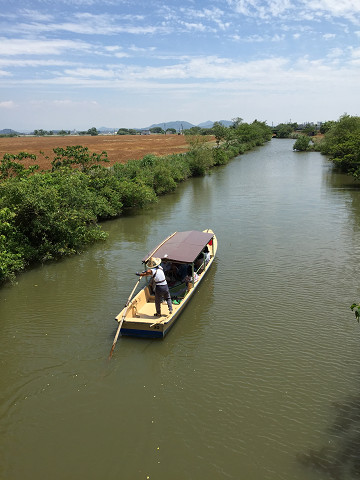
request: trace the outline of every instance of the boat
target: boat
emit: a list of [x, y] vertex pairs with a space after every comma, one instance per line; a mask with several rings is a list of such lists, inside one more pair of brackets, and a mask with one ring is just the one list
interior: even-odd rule
[[[160, 317], [155, 316], [155, 296], [151, 278], [141, 290], [131, 299], [131, 294], [124, 308], [114, 319], [119, 323], [118, 328], [121, 335], [152, 338], [163, 338], [169, 331], [192, 297], [204, 278], [215, 259], [217, 248], [217, 238], [211, 229], [200, 231], [193, 230], [182, 232], [174, 232], [143, 258], [142, 262], [147, 270], [146, 264], [151, 257], [161, 259], [161, 265], [167, 278], [173, 309], [171, 314], [167, 313], [168, 309], [165, 301], [161, 304], [162, 312]], [[143, 278], [147, 279], [150, 277], [141, 277], [138, 282]], [[137, 284], [132, 293], [136, 290]]]

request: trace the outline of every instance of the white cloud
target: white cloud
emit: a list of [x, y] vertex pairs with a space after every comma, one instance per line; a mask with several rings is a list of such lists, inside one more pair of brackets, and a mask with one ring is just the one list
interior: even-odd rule
[[324, 34], [323, 37], [325, 40], [328, 40], [336, 38], [336, 34], [332, 34], [328, 33], [330, 34]]
[[[187, 89], [192, 88], [215, 88], [224, 84], [239, 88], [239, 84], [252, 89], [256, 86], [273, 84], [275, 89], [281, 89], [284, 79], [292, 86], [300, 79], [310, 81], [329, 82], [329, 77], [339, 78], [340, 73], [357, 78], [360, 72], [356, 71], [350, 72], [351, 61], [360, 59], [360, 49], [351, 49], [346, 57], [346, 51], [339, 49], [334, 49], [329, 52], [327, 59], [311, 59], [307, 56], [291, 61], [284, 57], [275, 57], [258, 60], [242, 61], [224, 57], [214, 56], [194, 57], [184, 58], [176, 62], [158, 66], [117, 64], [95, 68], [82, 66], [75, 68], [67, 68], [63, 71], [49, 72], [48, 78], [31, 78], [27, 80], [11, 79], [13, 85], [29, 84], [36, 85], [74, 85], [88, 87], [98, 86], [104, 89], [123, 88], [129, 88], [133, 90], [144, 88], [144, 81], [147, 88]], [[333, 67], [334, 60], [346, 59], [342, 67]]]
[[359, 24], [360, 2], [356, 0], [266, 0], [227, 0], [229, 5], [234, 8], [236, 12], [243, 15], [262, 19], [279, 18], [286, 18], [290, 20], [298, 20], [302, 19], [315, 20], [323, 17], [344, 18], [356, 24]]
[[271, 41], [276, 42], [283, 41], [285, 39], [285, 35], [281, 34], [283, 35], [275, 34], [271, 39]]
[[[0, 14], [0, 90], [23, 105], [33, 98], [46, 98], [46, 104], [38, 105], [38, 118], [53, 117], [69, 108], [68, 118], [83, 117], [86, 125], [90, 111], [114, 112], [114, 119], [125, 103], [127, 111], [146, 112], [151, 116], [161, 103], [164, 114], [179, 111], [201, 110], [206, 103], [217, 112], [225, 106], [234, 113], [222, 117], [236, 116], [244, 105], [266, 104], [269, 97], [276, 98], [275, 112], [289, 110], [292, 104], [313, 110], [314, 91], [325, 106], [344, 99], [343, 111], [349, 111], [347, 97], [354, 108], [357, 104], [357, 80], [360, 75], [359, 27], [354, 26], [360, 17], [360, 0], [257, 0], [224, 0], [220, 2], [187, 0], [179, 4], [160, 1], [157, 9], [153, 2], [110, 0], [35, 0], [31, 2], [5, 2]], [[18, 110], [9, 108], [5, 120], [12, 116], [28, 123], [30, 115], [20, 118]], [[32, 6], [27, 9], [22, 6], [26, 3]]]
[[25, 21], [20, 22], [18, 18], [14, 18], [3, 25], [3, 32], [17, 34], [20, 32], [34, 35], [58, 32], [65, 32], [83, 35], [95, 35], [99, 36], [120, 34], [125, 33], [137, 35], [148, 34], [165, 33], [169, 31], [168, 27], [161, 25], [153, 25], [149, 24], [149, 18], [145, 19], [143, 15], [112, 15], [105, 13], [90, 13], [84, 12], [71, 15], [67, 21], [57, 20], [51, 16], [42, 15], [32, 12], [22, 17]]
[[355, 48], [351, 50], [351, 54], [352, 58], [360, 58], [360, 47], [356, 48]]
[[45, 67], [58, 66], [58, 67], [65, 66], [76, 65], [78, 64], [70, 61], [53, 59], [45, 60], [37, 58], [18, 59], [8, 58], [0, 58], [0, 66], [5, 67], [31, 67], [35, 68], [40, 67]]
[[99, 78], [112, 78], [116, 77], [114, 71], [110, 70], [89, 68], [78, 68], [76, 69], [70, 70], [66, 70], [64, 71], [65, 75], [68, 75], [76, 77], [86, 78], [90, 78], [94, 77]]
[[208, 29], [207, 28], [204, 24], [200, 23], [195, 23], [183, 22], [183, 21], [179, 23], [187, 30], [190, 31], [197, 31], [204, 32]]
[[353, 18], [360, 13], [360, 3], [356, 0], [303, 0], [304, 7], [312, 10], [327, 13], [335, 17], [349, 17]]
[[130, 51], [132, 51], [136, 53], [148, 53], [152, 52], [156, 50], [156, 47], [147, 46], [145, 47], [139, 47], [135, 45], [131, 45], [128, 49]]
[[27, 9], [23, 9], [19, 11], [19, 15], [21, 15], [28, 18], [32, 21], [39, 22], [48, 21], [48, 22], [53, 20], [53, 15], [45, 13], [40, 11]]
[[328, 58], [331, 59], [339, 59], [344, 58], [345, 54], [345, 52], [343, 49], [339, 48], [333, 48], [335, 49], [331, 49], [327, 55]]
[[0, 37], [0, 55], [8, 56], [23, 55], [33, 55], [37, 56], [46, 55], [59, 55], [70, 50], [78, 50], [85, 51], [91, 48], [90, 44], [85, 42], [62, 39], [50, 40], [39, 40], [17, 39], [11, 39], [3, 37]]
[[228, 0], [228, 4], [233, 7], [234, 7], [236, 12], [246, 16], [252, 16], [257, 17], [263, 19], [268, 19], [272, 17], [276, 17], [281, 16], [286, 13], [294, 7], [289, 0]]
[[16, 107], [16, 106], [15, 102], [11, 101], [0, 101], [0, 109], [12, 109]]

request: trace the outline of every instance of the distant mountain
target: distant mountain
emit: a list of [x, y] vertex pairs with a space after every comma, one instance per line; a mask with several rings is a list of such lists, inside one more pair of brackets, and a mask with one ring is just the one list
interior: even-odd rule
[[106, 127], [102, 126], [102, 127], [96, 129], [100, 132], [103, 133], [113, 133], [118, 131], [120, 129], [118, 128], [110, 127]]
[[[215, 122], [211, 121], [205, 121], [207, 122], [200, 123], [198, 126], [202, 128], [212, 128]], [[234, 123], [232, 121], [224, 120], [218, 120], [217, 122], [222, 124], [223, 126], [228, 127]]]
[[232, 125], [233, 125], [234, 122], [233, 121], [223, 120], [219, 120], [218, 123], [221, 123], [223, 126], [228, 127]]
[[153, 128], [158, 127], [163, 128], [161, 129], [165, 130], [169, 128], [173, 128], [177, 131], [180, 131], [190, 129], [190, 128], [196, 126], [186, 121], [171, 121], [169, 122], [165, 122], [156, 124], [152, 124], [152, 125], [146, 128], [144, 128], [144, 130]]
[[6, 135], [17, 134], [20, 132], [17, 132], [11, 129], [4, 129], [0, 130], [0, 135]]
[[[159, 127], [165, 130], [169, 128], [175, 128], [176, 131], [180, 131], [189, 129], [196, 126], [203, 128], [212, 128], [215, 122], [211, 121], [207, 121], [199, 124], [197, 125], [192, 124], [186, 121], [172, 121], [170, 122], [166, 122], [162, 123], [154, 124], [146, 128], [147, 129], [156, 128], [154, 127]], [[227, 127], [233, 124], [233, 122], [232, 121], [224, 120], [219, 120], [218, 122]]]
[[203, 122], [197, 125], [198, 127], [205, 128], [212, 128], [212, 127], [214, 123], [213, 121], [205, 121], [207, 122]]

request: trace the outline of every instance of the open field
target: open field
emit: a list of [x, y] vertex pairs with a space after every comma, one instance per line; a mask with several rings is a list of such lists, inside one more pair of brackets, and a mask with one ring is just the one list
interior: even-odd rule
[[[23, 161], [24, 165], [37, 164], [44, 170], [51, 168], [51, 161], [54, 156], [53, 149], [59, 147], [73, 146], [80, 145], [88, 148], [90, 152], [100, 153], [106, 151], [110, 162], [103, 165], [111, 165], [119, 162], [124, 163], [131, 159], [139, 159], [148, 154], [153, 154], [161, 156], [173, 153], [179, 153], [186, 152], [188, 148], [185, 135], [126, 135], [122, 136], [118, 135], [101, 135], [97, 136], [74, 136], [20, 137], [0, 137], [0, 160], [5, 153], [16, 154], [23, 151], [37, 155], [37, 161]], [[49, 159], [44, 158], [48, 155]]]

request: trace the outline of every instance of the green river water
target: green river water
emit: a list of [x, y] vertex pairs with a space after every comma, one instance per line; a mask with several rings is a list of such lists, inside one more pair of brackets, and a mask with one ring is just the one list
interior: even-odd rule
[[[350, 178], [333, 173], [326, 158], [317, 153], [293, 153], [291, 140], [273, 140], [263, 147], [239, 157], [205, 177], [189, 180], [149, 209], [103, 224], [109, 239], [90, 248], [84, 254], [32, 269], [19, 277], [16, 285], [7, 285], [0, 290], [0, 480], [146, 480], [201, 480], [205, 479], [288, 480], [356, 479], [360, 474], [360, 328], [348, 306], [360, 298], [358, 271], [360, 259], [360, 193]], [[137, 279], [134, 273], [141, 268], [141, 258], [173, 231], [212, 228], [220, 241], [216, 261], [186, 309], [164, 340], [119, 338], [112, 360], [107, 360], [117, 325], [113, 318], [122, 308]]]

